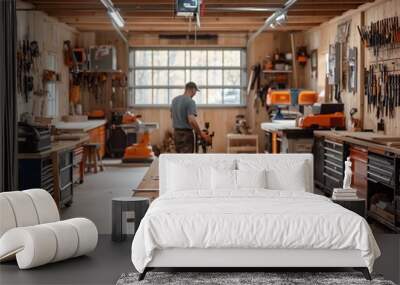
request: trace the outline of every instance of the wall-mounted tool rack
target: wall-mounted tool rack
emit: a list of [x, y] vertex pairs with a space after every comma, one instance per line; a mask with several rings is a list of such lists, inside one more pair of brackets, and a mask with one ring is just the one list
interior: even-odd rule
[[365, 45], [370, 49], [372, 49], [375, 56], [378, 56], [381, 49], [384, 48], [393, 48], [397, 47], [400, 42], [400, 29], [399, 16], [387, 18], [374, 22], [371, 22], [370, 25], [362, 26], [357, 26], [360, 36]]

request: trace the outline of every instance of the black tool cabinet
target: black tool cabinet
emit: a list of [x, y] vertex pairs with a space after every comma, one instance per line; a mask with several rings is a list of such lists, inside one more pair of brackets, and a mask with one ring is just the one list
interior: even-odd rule
[[50, 156], [47, 156], [40, 159], [19, 159], [19, 189], [41, 188], [46, 190], [53, 195], [54, 191], [53, 165], [52, 160]]
[[[54, 197], [56, 188], [54, 175], [53, 172], [53, 160], [50, 154], [41, 157], [33, 158], [19, 158], [19, 188], [20, 190], [35, 188], [41, 188], [46, 190]], [[71, 205], [73, 200], [73, 151], [69, 150], [58, 153], [59, 169], [59, 184], [57, 188], [60, 189], [60, 207]]]
[[314, 179], [315, 187], [321, 191], [327, 196], [331, 196], [334, 188], [338, 188], [342, 187], [342, 185], [344, 174], [344, 163], [346, 155], [345, 151], [345, 147], [343, 143], [338, 142], [320, 137], [315, 137], [314, 140], [313, 150], [314, 160]]
[[[366, 206], [368, 219], [376, 221], [384, 225], [388, 228], [396, 232], [400, 232], [400, 155], [388, 152], [384, 152], [373, 150], [368, 150], [367, 175], [367, 193]], [[344, 164], [349, 153], [351, 143], [336, 141], [324, 137], [316, 136], [314, 140], [313, 152], [314, 156], [314, 186], [328, 196], [332, 195], [333, 188], [338, 188], [342, 187], [344, 175]]]
[[59, 171], [60, 183], [60, 205], [70, 206], [72, 204], [73, 196], [73, 151], [65, 151], [60, 153], [59, 154]]
[[367, 172], [368, 182], [368, 195], [367, 199], [368, 217], [378, 221], [393, 230], [400, 232], [400, 198], [399, 175], [399, 157], [392, 153], [387, 152], [378, 154], [369, 152], [368, 155], [368, 168]]

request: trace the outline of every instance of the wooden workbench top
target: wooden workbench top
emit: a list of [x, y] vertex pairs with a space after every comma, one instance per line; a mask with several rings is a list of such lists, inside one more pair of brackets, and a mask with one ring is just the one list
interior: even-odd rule
[[298, 127], [297, 128], [295, 120], [280, 120], [278, 121], [268, 122], [264, 122], [260, 124], [261, 129], [265, 130], [266, 131], [277, 131], [285, 129], [302, 129]]
[[367, 148], [384, 152], [390, 152], [395, 154], [400, 155], [400, 147], [389, 146], [385, 144], [377, 142], [377, 140], [382, 139], [389, 139], [393, 137], [385, 135], [369, 132], [361, 132], [339, 131], [314, 131], [314, 136], [319, 137], [323, 137], [330, 138], [357, 145], [362, 146]]
[[89, 121], [79, 122], [65, 122], [61, 121], [56, 123], [55, 126], [56, 129], [68, 132], [87, 132], [91, 130], [106, 124], [107, 120], [87, 120]]
[[80, 145], [89, 141], [89, 136], [84, 136], [77, 140], [62, 140], [53, 142], [52, 141], [51, 148], [41, 152], [33, 153], [19, 153], [18, 155], [18, 159], [39, 159], [50, 155], [55, 152], [60, 152], [73, 149], [79, 145]]

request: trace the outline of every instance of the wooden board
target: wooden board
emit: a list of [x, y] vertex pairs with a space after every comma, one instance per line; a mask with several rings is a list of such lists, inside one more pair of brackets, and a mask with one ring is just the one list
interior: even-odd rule
[[133, 196], [147, 197], [151, 199], [152, 200], [158, 197], [159, 193], [159, 163], [158, 158], [155, 158], [144, 176], [142, 180], [139, 184], [137, 188], [132, 191], [134, 191]]
[[[274, 12], [265, 9], [281, 9], [286, 1], [280, 0], [255, 0], [251, 1], [239, 0], [207, 0], [201, 18], [201, 32], [236, 31], [254, 32], [264, 23], [266, 17], [270, 16]], [[175, 1], [157, 0], [152, 1], [132, 0], [113, 0], [115, 7], [119, 9], [126, 22], [124, 29], [127, 32], [139, 31], [144, 32], [158, 32], [162, 31], [169, 32], [187, 32], [189, 23], [185, 17], [175, 17]], [[113, 28], [104, 6], [97, 0], [26, 0], [35, 5], [36, 10], [41, 10], [82, 31], [105, 30], [112, 30]], [[304, 30], [321, 23], [348, 10], [356, 8], [362, 4], [373, 0], [301, 0], [291, 7], [288, 13], [288, 22], [275, 28], [279, 30]], [[257, 8], [252, 10], [238, 11], [237, 8], [247, 8]]]

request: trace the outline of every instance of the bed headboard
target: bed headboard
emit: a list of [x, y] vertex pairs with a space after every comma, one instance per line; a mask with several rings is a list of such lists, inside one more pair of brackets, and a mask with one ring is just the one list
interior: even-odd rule
[[168, 183], [168, 171], [170, 163], [183, 164], [187, 164], [197, 166], [211, 166], [221, 160], [226, 161], [231, 161], [234, 163], [239, 160], [249, 161], [252, 160], [261, 160], [264, 162], [274, 164], [279, 163], [280, 160], [287, 162], [287, 161], [296, 162], [304, 162], [306, 176], [306, 191], [313, 193], [314, 191], [313, 164], [313, 154], [162, 154], [159, 159], [159, 179], [160, 195], [164, 194], [168, 190], [166, 186]]

